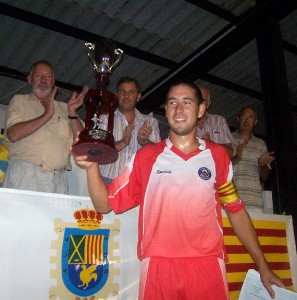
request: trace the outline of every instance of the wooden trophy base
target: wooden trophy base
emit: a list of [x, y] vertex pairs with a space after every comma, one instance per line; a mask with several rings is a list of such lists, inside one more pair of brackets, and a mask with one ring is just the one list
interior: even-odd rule
[[113, 162], [117, 160], [118, 156], [118, 151], [112, 146], [107, 143], [102, 142], [102, 141], [89, 142], [85, 142], [81, 141], [83, 142], [78, 142], [77, 144], [73, 145], [72, 150], [75, 156], [80, 156], [87, 155], [87, 161], [94, 162], [96, 162], [101, 165], [108, 164]]

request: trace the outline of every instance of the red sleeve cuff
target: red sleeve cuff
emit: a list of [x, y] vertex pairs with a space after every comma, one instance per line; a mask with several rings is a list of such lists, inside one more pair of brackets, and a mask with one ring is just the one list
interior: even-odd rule
[[230, 213], [234, 213], [232, 214], [240, 212], [245, 206], [243, 200], [239, 199], [237, 199], [237, 200], [230, 203], [225, 204], [223, 205], [225, 210], [229, 212]]

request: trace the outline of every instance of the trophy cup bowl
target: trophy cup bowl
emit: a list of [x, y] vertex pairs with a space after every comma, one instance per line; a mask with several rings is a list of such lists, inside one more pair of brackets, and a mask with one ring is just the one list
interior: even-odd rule
[[123, 51], [119, 49], [115, 49], [111, 43], [108, 40], [103, 43], [97, 43], [96, 45], [89, 43], [85, 44], [87, 52], [96, 72], [96, 78], [98, 89], [94, 90], [89, 90], [85, 96], [84, 103], [86, 110], [85, 123], [85, 127], [80, 133], [78, 142], [73, 145], [72, 151], [76, 156], [87, 155], [87, 161], [94, 162], [98, 162], [98, 164], [107, 164], [115, 161], [118, 157], [118, 152], [114, 146], [113, 128], [114, 124], [114, 112], [117, 106], [117, 100], [115, 95], [107, 90], [106, 87], [109, 82], [109, 74], [111, 70], [119, 61]]

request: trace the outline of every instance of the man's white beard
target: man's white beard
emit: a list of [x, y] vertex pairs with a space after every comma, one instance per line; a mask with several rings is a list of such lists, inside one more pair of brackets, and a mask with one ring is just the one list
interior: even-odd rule
[[43, 88], [38, 87], [34, 87], [33, 90], [34, 94], [40, 97], [45, 97], [49, 96], [51, 92], [51, 88], [49, 88], [49, 87], [45, 89]]

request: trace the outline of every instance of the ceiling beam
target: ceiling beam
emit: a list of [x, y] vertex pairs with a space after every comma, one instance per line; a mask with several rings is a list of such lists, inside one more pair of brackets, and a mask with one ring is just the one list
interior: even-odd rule
[[15, 79], [22, 81], [26, 81], [26, 80], [28, 73], [24, 73], [4, 66], [0, 66], [0, 75], [3, 76], [10, 78]]
[[[218, 85], [222, 87], [251, 97], [256, 99], [263, 100], [263, 96], [262, 93], [258, 92], [237, 84], [231, 82], [215, 76], [208, 74], [201, 74], [200, 76], [201, 80], [203, 80], [213, 84]], [[27, 77], [28, 73], [21, 72], [13, 69], [2, 66], [0, 66], [0, 76], [3, 76], [22, 81], [27, 82]], [[79, 92], [84, 88], [81, 86], [75, 85], [58, 80], [55, 81], [56, 86], [70, 91], [75, 91]], [[165, 115], [165, 111], [164, 108], [157, 107], [153, 112], [158, 114]], [[297, 113], [297, 105], [291, 105], [291, 111]]]
[[[2, 66], [0, 66], [0, 76], [3, 76], [15, 79], [22, 81], [27, 82], [27, 79], [28, 73], [21, 72], [13, 69]], [[55, 85], [58, 87], [71, 91], [75, 91], [79, 92], [84, 88], [81, 86], [79, 86], [67, 83], [59, 80], [55, 80]]]
[[297, 47], [294, 45], [286, 41], [283, 41], [283, 48], [287, 51], [295, 55], [297, 55]]
[[224, 88], [250, 97], [256, 99], [263, 101], [263, 95], [262, 93], [246, 87], [229, 81], [213, 75], [205, 73], [201, 74], [200, 73], [199, 79], [213, 84]]
[[[263, 97], [261, 93], [238, 84], [234, 83], [213, 75], [204, 73], [201, 73], [198, 77], [202, 80], [222, 87], [254, 98], [256, 99], [263, 100]], [[9, 78], [16, 79], [22, 81], [27, 81], [27, 77], [28, 73], [21, 72], [4, 66], [0, 66], [0, 76], [4, 76]], [[60, 83], [59, 87], [66, 89], [70, 91], [81, 91], [83, 86], [79, 86], [64, 82], [58, 80], [57, 83]]]
[[229, 11], [222, 8], [214, 4], [209, 1], [203, 0], [185, 0], [188, 2], [196, 6], [205, 10], [210, 13], [215, 15], [229, 22], [234, 22], [236, 17], [235, 16], [234, 14]]
[[297, 0], [289, 0], [285, 1], [279, 0], [270, 0], [262, 3], [261, 5], [251, 9], [243, 17], [236, 20], [236, 23], [228, 25], [224, 37], [221, 33], [211, 44], [204, 45], [200, 47], [183, 61], [178, 67], [166, 74], [153, 85], [143, 92], [142, 100], [138, 103], [137, 108], [141, 111], [147, 113], [154, 110], [164, 103], [166, 92], [172, 83], [183, 79], [194, 81], [198, 80], [202, 74], [206, 74], [213, 68], [221, 63], [230, 56], [245, 46], [255, 38], [259, 32], [259, 28], [265, 21], [269, 19], [267, 14], [270, 10], [271, 6], [275, 8], [274, 13], [278, 21], [281, 20], [297, 8]]
[[[42, 16], [13, 6], [2, 3], [0, 3], [0, 14], [2, 14], [19, 20], [39, 26], [74, 38], [82, 40], [86, 42], [94, 42], [98, 40], [104, 40], [107, 38], [81, 29], [80, 29]], [[177, 66], [177, 63], [173, 61], [167, 59], [136, 48], [113, 40], [117, 48], [121, 48], [125, 54], [136, 58], [142, 60], [164, 67], [168, 69], [171, 69]]]

